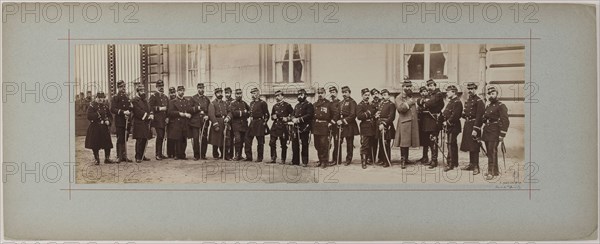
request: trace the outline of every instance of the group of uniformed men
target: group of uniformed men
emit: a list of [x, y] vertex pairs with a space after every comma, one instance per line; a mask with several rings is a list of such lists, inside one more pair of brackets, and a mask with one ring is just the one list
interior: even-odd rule
[[[194, 160], [206, 159], [207, 145], [212, 144], [212, 157], [238, 161], [253, 161], [252, 140], [257, 139], [256, 162], [262, 162], [266, 134], [270, 135], [270, 163], [277, 163], [277, 139], [280, 145], [280, 164], [286, 164], [288, 142], [292, 143], [292, 165], [308, 166], [309, 142], [312, 133], [318, 157], [317, 167], [325, 167], [337, 164], [348, 165], [352, 163], [355, 136], [360, 134], [360, 150], [362, 169], [366, 168], [368, 164], [375, 164], [385, 167], [391, 166], [391, 141], [394, 140], [394, 147], [400, 147], [402, 169], [412, 162], [408, 158], [409, 147], [423, 146], [423, 157], [416, 161], [433, 168], [437, 167], [438, 152], [444, 153], [442, 142], [447, 137], [447, 161], [444, 170], [448, 171], [458, 167], [458, 152], [457, 137], [461, 132], [461, 117], [465, 120], [460, 150], [469, 152], [470, 163], [462, 170], [472, 170], [474, 174], [480, 174], [478, 151], [483, 148], [481, 141], [485, 142], [489, 165], [486, 178], [491, 179], [499, 175], [497, 149], [504, 137], [509, 125], [507, 107], [497, 99], [498, 93], [495, 87], [489, 86], [487, 91], [489, 102], [487, 106], [477, 94], [477, 84], [467, 83], [468, 97], [464, 107], [458, 96], [458, 89], [453, 85], [448, 86], [444, 95], [433, 80], [427, 81], [426, 86], [420, 87], [420, 96], [413, 95], [411, 81], [404, 81], [399, 95], [392, 101], [389, 91], [365, 88], [361, 90], [362, 99], [357, 105], [348, 86], [341, 87], [342, 99], [338, 99], [337, 87], [329, 87], [329, 100], [325, 88], [318, 88], [316, 102], [307, 102], [307, 92], [303, 88], [297, 91], [298, 103], [293, 107], [285, 101], [282, 91], [275, 91], [276, 102], [269, 113], [266, 101], [261, 100], [259, 90], [255, 88], [251, 90], [252, 100], [249, 104], [242, 100], [242, 89], [236, 89], [234, 99], [231, 88], [215, 88], [213, 101], [205, 95], [204, 83], [197, 84], [197, 94], [189, 98], [184, 98], [185, 87], [169, 88], [169, 96], [164, 94], [164, 83], [160, 80], [155, 83], [158, 90], [148, 98], [144, 86], [136, 86], [137, 97], [130, 100], [126, 94], [124, 81], [117, 82], [118, 92], [113, 98], [109, 108], [103, 92], [99, 92], [88, 109], [89, 126], [85, 145], [94, 151], [95, 165], [99, 164], [98, 149], [105, 149], [105, 163], [133, 162], [127, 156], [125, 144], [131, 127], [135, 145], [135, 162], [148, 161], [145, 155], [148, 139], [152, 138], [151, 126], [156, 130], [156, 161], [167, 158], [186, 159], [187, 140], [191, 138]], [[109, 160], [111, 145], [110, 130], [113, 115], [117, 138], [117, 162]], [[346, 143], [346, 158], [342, 161], [341, 144]], [[167, 154], [162, 154], [166, 134]], [[269, 118], [273, 121], [270, 130], [267, 124]], [[444, 107], [444, 96], [448, 97], [448, 103]], [[398, 112], [397, 125], [392, 124], [396, 118]], [[243, 148], [246, 158], [241, 158]], [[329, 157], [332, 146], [332, 162]], [[431, 161], [427, 155], [431, 149]]]

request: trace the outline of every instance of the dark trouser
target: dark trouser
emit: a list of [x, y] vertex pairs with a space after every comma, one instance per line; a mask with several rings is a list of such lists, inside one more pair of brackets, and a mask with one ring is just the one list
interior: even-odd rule
[[[376, 161], [378, 156], [378, 151], [380, 146], [380, 142], [381, 137], [378, 131], [377, 134], [377, 135], [372, 138], [371, 143], [371, 149], [369, 153], [368, 151], [367, 157], [373, 161]], [[383, 160], [383, 158], [379, 156], [379, 160]], [[363, 154], [362, 149], [362, 145], [361, 148], [361, 154]], [[362, 138], [361, 140], [361, 146], [362, 144]]]
[[144, 156], [145, 148], [147, 145], [147, 143], [148, 139], [136, 139], [135, 148], [135, 159], [140, 160], [142, 160]]
[[[234, 136], [233, 138], [233, 142], [235, 149], [236, 158], [241, 158], [243, 146], [244, 144], [244, 139], [246, 136], [246, 132], [244, 131], [233, 131]], [[246, 154], [247, 157], [251, 158], [252, 155], [250, 154]]]
[[384, 139], [381, 137], [380, 136], [377, 144], [379, 144], [378, 153], [378, 158], [385, 163], [390, 163], [391, 158], [391, 139]]
[[409, 154], [409, 147], [400, 147], [401, 151], [401, 160], [405, 160], [404, 161], [408, 160]]
[[431, 159], [433, 162], [437, 162], [438, 154], [438, 145], [437, 145], [435, 140], [433, 140], [429, 139], [433, 136], [433, 137], [437, 137], [437, 132], [424, 131], [420, 132], [424, 134], [422, 138], [426, 140], [423, 144], [423, 153], [422, 157], [424, 158], [428, 158], [428, 152], [430, 148], [431, 150]]
[[221, 158], [220, 154], [223, 152], [223, 147], [221, 146], [216, 145], [212, 145], [212, 154], [214, 158]]
[[361, 141], [360, 139], [361, 144], [360, 149], [360, 153], [361, 155], [365, 155], [368, 159], [374, 160], [375, 159], [374, 155], [376, 155], [373, 151], [373, 147], [377, 146], [376, 145], [376, 136], [361, 136]]
[[[97, 161], [101, 161], [99, 159], [99, 150], [101, 149], [92, 149], [94, 157]], [[110, 158], [110, 153], [111, 149], [104, 149], [105, 155], [105, 160]]]
[[332, 131], [333, 148], [332, 159], [334, 163], [337, 163], [337, 161], [339, 154], [339, 136], [336, 129]]
[[125, 135], [126, 128], [124, 127], [117, 126], [116, 129], [117, 142], [116, 144], [117, 154], [117, 158], [123, 160], [127, 158], [126, 148], [126, 144]]
[[155, 153], [158, 157], [158, 155], [164, 156], [163, 153], [163, 145], [165, 133], [165, 128], [157, 128], [155, 127], [156, 134], [157, 134], [155, 146]]
[[[299, 134], [299, 138], [297, 137], [293, 139], [292, 140], [292, 149], [293, 153], [292, 158], [292, 164], [297, 165], [299, 165], [300, 161], [300, 157], [301, 155], [303, 165], [304, 164], [308, 164], [308, 157], [309, 155], [308, 151], [309, 141], [309, 136], [310, 132], [306, 131]], [[301, 151], [300, 150], [300, 146], [302, 146]]]
[[271, 134], [269, 144], [271, 153], [271, 157], [274, 161], [277, 157], [277, 147], [276, 143], [279, 138], [281, 149], [281, 156], [282, 162], [286, 160], [287, 152], [287, 142], [288, 140], [286, 136], [279, 137], [273, 136]]
[[207, 139], [207, 133], [208, 135], [206, 128], [205, 130], [201, 140], [201, 146], [200, 143], [200, 138], [201, 128], [199, 127], [190, 127], [192, 131], [193, 151], [195, 159], [196, 158], [205, 158], [206, 156], [208, 140]]
[[226, 159], [232, 159], [234, 154], [233, 137], [233, 131], [228, 127], [226, 139], [225, 146], [226, 144], [226, 156], [225, 154]]
[[[262, 160], [263, 158], [265, 137], [263, 136], [256, 136], [257, 142], [257, 160]], [[248, 158], [252, 158], [252, 144], [254, 136], [250, 136], [247, 134], [245, 141], [245, 146], [244, 144], [246, 156]]]
[[446, 134], [448, 135], [447, 141], [448, 149], [447, 162], [447, 166], [450, 167], [458, 167], [458, 148], [457, 139], [458, 133], [450, 132]]
[[175, 157], [180, 159], [184, 159], [186, 157], [185, 153], [187, 145], [187, 140], [184, 136], [183, 138], [175, 140]]
[[479, 168], [479, 152], [477, 151], [469, 151], [469, 165], [474, 168]]
[[354, 136], [349, 136], [342, 139], [342, 141], [341, 139], [342, 144], [345, 138], [346, 144], [347, 153], [346, 156], [346, 161], [351, 161], [353, 157], [353, 152], [354, 144], [353, 146], [354, 140]]
[[328, 163], [329, 157], [329, 136], [327, 135], [314, 135], [314, 144], [315, 148], [317, 151], [318, 159], [320, 163]]
[[175, 148], [176, 140], [172, 139], [167, 139], [167, 146], [166, 144], [167, 150], [167, 156], [170, 157], [174, 157], [175, 155]]
[[498, 149], [499, 142], [497, 141], [485, 141], [486, 148], [487, 152], [488, 162], [488, 174], [495, 175], [493, 176], [498, 176], [499, 174], [498, 161]]

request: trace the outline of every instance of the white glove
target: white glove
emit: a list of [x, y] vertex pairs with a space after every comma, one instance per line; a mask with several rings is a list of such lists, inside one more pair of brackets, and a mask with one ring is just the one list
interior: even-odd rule
[[123, 114], [128, 116], [129, 114], [130, 116], [130, 112], [126, 110], [122, 112], [124, 113]]
[[338, 125], [342, 125], [342, 120], [339, 120], [335, 123]]
[[159, 111], [166, 111], [167, 109], [167, 107], [165, 106], [161, 107], [159, 107]]

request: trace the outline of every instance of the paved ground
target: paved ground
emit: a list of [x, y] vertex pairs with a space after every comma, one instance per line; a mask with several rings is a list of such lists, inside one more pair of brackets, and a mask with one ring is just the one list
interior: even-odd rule
[[[366, 169], [361, 168], [357, 139], [353, 163], [348, 166], [335, 166], [324, 169], [315, 168], [316, 152], [312, 143], [309, 152], [311, 162], [308, 167], [274, 164], [247, 162], [239, 162], [218, 160], [210, 158], [212, 150], [209, 144], [207, 155], [209, 159], [196, 161], [192, 159], [184, 160], [155, 160], [154, 139], [149, 141], [146, 156], [153, 160], [140, 163], [103, 164], [104, 152], [100, 152], [101, 165], [93, 165], [93, 155], [91, 150], [84, 148], [85, 137], [81, 136], [76, 138], [77, 183], [175, 183], [179, 184], [198, 183], [297, 183], [386, 184], [418, 183], [427, 184], [493, 184], [513, 188], [515, 184], [523, 181], [524, 175], [524, 165], [522, 157], [512, 156], [511, 152], [507, 153], [505, 170], [500, 152], [499, 157], [501, 176], [489, 182], [483, 178], [487, 168], [487, 158], [480, 154], [481, 175], [473, 176], [471, 171], [465, 171], [458, 169], [443, 173], [443, 167], [429, 169], [422, 165], [410, 165], [405, 169], [401, 169], [399, 164], [400, 152], [399, 148], [391, 148], [392, 167], [386, 168], [371, 165]], [[421, 157], [421, 148], [410, 149], [409, 159], [414, 160]], [[468, 165], [468, 153], [459, 152], [459, 159], [460, 166]], [[127, 145], [129, 158], [133, 159], [135, 140], [130, 140]], [[188, 142], [187, 153], [189, 159], [193, 155], [191, 147]], [[265, 156], [270, 154], [270, 148], [265, 144]], [[116, 159], [116, 149], [111, 150], [111, 158]], [[291, 158], [291, 146], [288, 150], [288, 162]], [[113, 143], [117, 141], [114, 135]], [[439, 158], [441, 164], [441, 154]]]

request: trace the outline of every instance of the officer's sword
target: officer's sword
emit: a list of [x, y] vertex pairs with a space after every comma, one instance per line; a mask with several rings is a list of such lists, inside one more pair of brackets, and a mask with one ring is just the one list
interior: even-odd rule
[[225, 160], [226, 150], [226, 140], [227, 128], [227, 124], [225, 121], [224, 125], [223, 134], [223, 146], [222, 155], [223, 153], [222, 159]]
[[385, 129], [380, 132], [382, 132], [381, 135], [382, 133], [381, 140], [381, 146], [383, 147], [383, 151], [388, 163], [388, 166], [392, 167], [391, 166], [391, 161], [389, 157], [387, 150], [386, 152], [386, 147], [384, 142], [385, 138]]
[[203, 122], [201, 131], [200, 135], [199, 144], [199, 149], [201, 155], [202, 153], [202, 149], [203, 135], [205, 130], [206, 124], [208, 121], [203, 118], [204, 121]]
[[505, 158], [506, 148], [503, 140], [501, 143], [501, 150], [503, 159], [503, 163], [505, 171], [506, 171], [506, 165]]
[[341, 156], [341, 137], [342, 127], [343, 126], [339, 125], [338, 136], [338, 155], [337, 162], [338, 160], [337, 164], [339, 165], [340, 164]]

